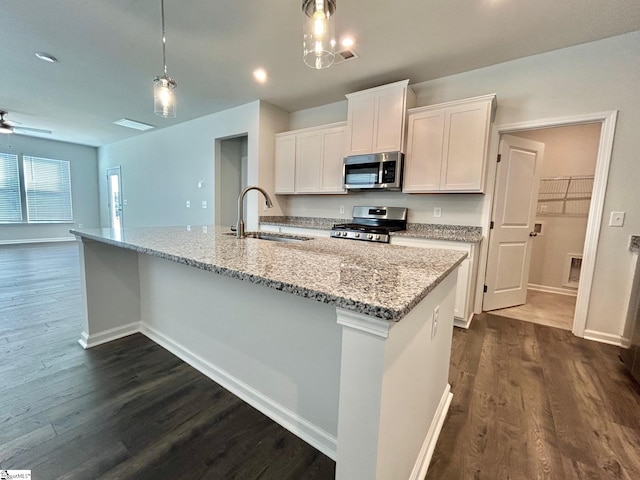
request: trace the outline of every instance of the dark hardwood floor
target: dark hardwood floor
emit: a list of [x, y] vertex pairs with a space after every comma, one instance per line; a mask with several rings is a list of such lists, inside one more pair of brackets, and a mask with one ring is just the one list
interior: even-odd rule
[[[333, 479], [335, 463], [142, 335], [135, 335], [85, 351], [76, 343], [81, 329], [81, 302], [76, 244], [0, 247], [0, 469], [31, 469], [36, 479]], [[454, 398], [426, 479], [640, 479], [640, 388], [621, 367], [617, 348], [575, 338], [570, 332], [490, 315], [479, 315], [468, 330], [455, 329], [450, 377]]]
[[577, 338], [568, 331], [488, 314], [476, 315], [469, 331], [456, 329], [453, 340], [450, 379], [454, 396], [427, 475], [427, 480], [481, 479], [494, 480], [567, 479], [640, 479], [640, 387], [625, 370], [618, 357], [619, 348]]
[[34, 479], [278, 479], [333, 479], [335, 470], [334, 462], [141, 334], [135, 335], [85, 351], [77, 343], [81, 330], [81, 298], [78, 251], [74, 243], [48, 245], [0, 247], [0, 438], [0, 469], [30, 469]]

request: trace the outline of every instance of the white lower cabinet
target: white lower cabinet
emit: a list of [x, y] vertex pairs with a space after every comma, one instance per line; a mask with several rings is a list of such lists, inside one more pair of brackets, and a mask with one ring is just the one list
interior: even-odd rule
[[328, 194], [345, 193], [342, 183], [342, 170], [345, 145], [345, 136], [346, 122], [281, 133], [276, 135], [275, 166], [275, 192], [279, 194]]
[[408, 246], [420, 248], [433, 248], [465, 251], [468, 256], [459, 266], [454, 309], [454, 325], [463, 328], [469, 328], [474, 313], [473, 308], [475, 297], [475, 293], [478, 265], [479, 243], [470, 243], [454, 241], [434, 240], [409, 237], [404, 237], [392, 236], [391, 243], [397, 245]]

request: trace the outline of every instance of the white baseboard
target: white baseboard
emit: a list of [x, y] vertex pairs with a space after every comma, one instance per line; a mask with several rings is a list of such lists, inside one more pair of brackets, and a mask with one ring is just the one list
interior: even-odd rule
[[39, 243], [51, 243], [60, 242], [75, 241], [75, 237], [56, 237], [52, 238], [39, 238], [27, 239], [5, 240], [1, 240], [0, 245], [28, 244]]
[[290, 431], [332, 459], [336, 461], [337, 438], [321, 429], [302, 417], [279, 404], [235, 377], [175, 342], [142, 321], [140, 325], [140, 332], [178, 357], [223, 387], [260, 411], [282, 426]]
[[543, 285], [533, 284], [529, 283], [527, 288], [532, 290], [563, 295], [577, 297], [577, 289], [547, 286]]
[[439, 404], [422, 446], [415, 464], [410, 476], [408, 480], [421, 480], [425, 478], [434, 450], [445, 419], [453, 397], [453, 395], [450, 391], [451, 385], [447, 384], [442, 396]]
[[472, 312], [466, 321], [462, 319], [455, 317], [454, 318], [454, 326], [460, 328], [467, 329], [469, 328], [473, 318], [474, 314], [473, 312]]
[[91, 348], [121, 338], [140, 332], [140, 322], [134, 322], [126, 325], [90, 335], [83, 331], [79, 340], [78, 343], [85, 349]]
[[626, 347], [630, 346], [630, 339], [624, 337], [619, 335], [610, 334], [592, 330], [585, 330], [583, 338], [594, 341], [617, 346]]

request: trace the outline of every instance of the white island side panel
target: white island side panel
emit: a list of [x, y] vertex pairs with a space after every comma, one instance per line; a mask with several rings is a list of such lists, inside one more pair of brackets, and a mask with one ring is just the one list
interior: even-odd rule
[[335, 459], [342, 337], [341, 328], [336, 322], [336, 308], [266, 287], [215, 274], [141, 253], [139, 263], [142, 332], [171, 351], [329, 456]]

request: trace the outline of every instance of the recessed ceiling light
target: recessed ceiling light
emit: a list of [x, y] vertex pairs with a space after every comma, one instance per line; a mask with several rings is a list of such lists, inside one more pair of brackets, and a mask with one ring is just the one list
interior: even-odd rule
[[260, 68], [257, 68], [253, 73], [253, 75], [256, 80], [257, 81], [261, 83], [265, 83], [267, 79], [267, 73], [264, 69]]
[[52, 63], [56, 63], [58, 61], [57, 58], [49, 54], [42, 52], [36, 52], [35, 55], [38, 58], [44, 61]]
[[344, 47], [348, 47], [346, 48], [353, 46], [355, 42], [354, 38], [350, 36], [346, 36], [341, 39], [341, 45]]

